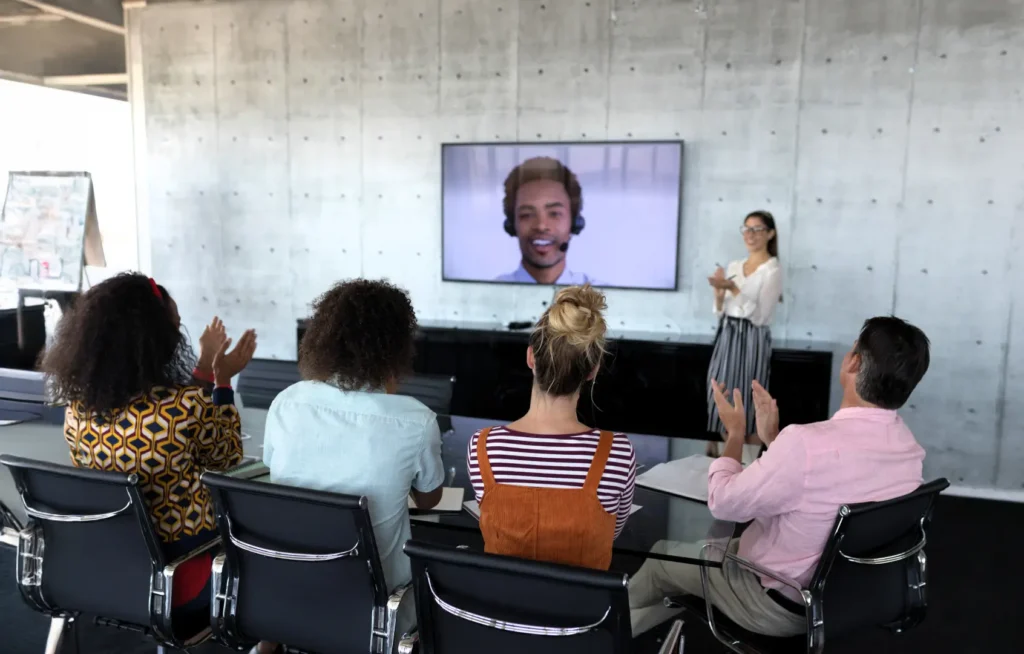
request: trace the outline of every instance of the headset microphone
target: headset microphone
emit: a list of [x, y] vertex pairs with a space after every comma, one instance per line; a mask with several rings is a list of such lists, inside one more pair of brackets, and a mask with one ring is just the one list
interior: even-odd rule
[[569, 242], [567, 241], [565, 242], [564, 242], [559, 246], [559, 250], [564, 253], [568, 250], [569, 246]]

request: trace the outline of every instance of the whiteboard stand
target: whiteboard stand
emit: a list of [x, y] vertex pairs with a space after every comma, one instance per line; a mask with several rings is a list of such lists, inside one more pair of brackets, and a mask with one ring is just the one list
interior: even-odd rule
[[6, 277], [13, 278], [18, 288], [17, 321], [19, 347], [24, 349], [25, 342], [23, 312], [26, 298], [54, 299], [63, 313], [68, 311], [81, 291], [85, 265], [105, 266], [105, 258], [97, 216], [94, 190], [90, 174], [86, 172], [10, 172], [8, 190], [0, 220], [0, 272]]

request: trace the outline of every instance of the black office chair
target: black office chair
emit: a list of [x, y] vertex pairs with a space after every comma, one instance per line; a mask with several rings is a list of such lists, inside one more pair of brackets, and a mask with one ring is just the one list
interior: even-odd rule
[[285, 389], [301, 380], [297, 362], [265, 359], [253, 359], [239, 375], [238, 384], [238, 392], [246, 408], [268, 409], [277, 395]]
[[[289, 386], [301, 380], [297, 362], [260, 359], [254, 359], [239, 375], [238, 392], [247, 408], [268, 409], [277, 395]], [[416, 398], [437, 414], [439, 427], [443, 434], [451, 429], [450, 412], [455, 378], [451, 376], [415, 373], [403, 379], [396, 393]]]
[[367, 499], [205, 473], [202, 478], [212, 494], [225, 551], [214, 560], [212, 624], [215, 638], [230, 647], [244, 649], [261, 640], [285, 644], [292, 651], [320, 654], [358, 651], [390, 654], [396, 638], [398, 612], [408, 587], [399, 588], [389, 597], [374, 538]]
[[170, 563], [164, 556], [140, 492], [137, 475], [82, 469], [3, 454], [0, 463], [10, 469], [30, 522], [18, 535], [17, 578], [22, 597], [37, 611], [52, 618], [49, 647], [57, 648], [80, 614], [93, 616], [96, 624], [146, 633], [163, 647], [188, 648], [209, 639], [208, 624], [186, 625], [172, 623], [173, 577], [180, 564], [217, 546], [216, 540]]
[[450, 414], [455, 381], [455, 377], [447, 375], [425, 374], [415, 373], [402, 380], [397, 391], [398, 394], [406, 395], [417, 399], [438, 415], [438, 424], [442, 433], [446, 433], [452, 429]]
[[21, 524], [11, 511], [0, 501], [0, 617], [3, 635], [2, 639], [4, 652], [44, 652], [48, 638], [49, 623], [46, 617], [34, 611], [25, 604], [21, 597], [17, 581], [17, 548]]
[[534, 654], [621, 654], [630, 651], [631, 629], [627, 590], [628, 577], [624, 575], [492, 555], [413, 541], [404, 546], [412, 564], [419, 628], [417, 644], [413, 639], [405, 639], [398, 650], [403, 654], [417, 650], [427, 654], [520, 654], [525, 651]]
[[[690, 596], [666, 599], [666, 604], [683, 608], [705, 620], [716, 638], [734, 652], [748, 654], [803, 652], [821, 654], [826, 642], [871, 626], [881, 626], [900, 633], [919, 624], [926, 615], [926, 538], [936, 497], [950, 485], [946, 479], [939, 479], [923, 485], [910, 494], [883, 502], [852, 504], [841, 507], [809, 587], [803, 588], [793, 580], [751, 563], [731, 553], [726, 554], [727, 560], [768, 578], [774, 579], [799, 592], [806, 607], [807, 635], [783, 639], [767, 637], [745, 631], [721, 615], [709, 602]], [[702, 582], [707, 589], [708, 569], [702, 566]], [[705, 547], [724, 547], [710, 544]]]

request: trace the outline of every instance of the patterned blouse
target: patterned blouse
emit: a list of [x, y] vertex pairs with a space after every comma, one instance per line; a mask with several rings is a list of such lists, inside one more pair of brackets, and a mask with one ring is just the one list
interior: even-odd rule
[[160, 538], [167, 543], [215, 529], [214, 512], [208, 490], [199, 482], [203, 470], [223, 470], [239, 464], [242, 458], [241, 429], [239, 414], [233, 403], [233, 391], [229, 388], [218, 388], [210, 395], [198, 386], [186, 386], [178, 389], [156, 388], [147, 397], [141, 397], [109, 420], [88, 412], [77, 401], [67, 407], [64, 436], [70, 447], [72, 462], [78, 467], [139, 474], [141, 488]]

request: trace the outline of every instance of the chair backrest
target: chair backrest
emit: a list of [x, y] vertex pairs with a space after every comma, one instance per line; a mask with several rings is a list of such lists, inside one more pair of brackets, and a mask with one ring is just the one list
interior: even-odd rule
[[226, 557], [226, 585], [235, 595], [225, 619], [225, 630], [232, 638], [246, 642], [261, 640], [283, 643], [303, 651], [327, 654], [342, 651], [370, 651], [373, 611], [386, 605], [388, 594], [375, 542], [366, 498], [336, 494], [236, 478], [207, 472], [202, 479], [211, 491]]
[[419, 400], [430, 409], [440, 416], [446, 416], [450, 415], [455, 378], [448, 375], [424, 374], [416, 373], [404, 378], [401, 382], [397, 391], [398, 394], [410, 396]]
[[164, 565], [164, 558], [134, 475], [77, 468], [2, 454], [0, 460], [11, 472], [29, 518], [29, 529], [43, 541], [32, 539], [33, 546], [23, 538], [20, 547], [31, 547], [34, 551], [22, 552], [18, 562], [19, 574], [27, 598], [35, 598], [38, 609], [48, 612], [83, 612], [143, 627], [150, 626], [150, 582], [155, 570]]
[[[240, 375], [238, 391], [246, 407], [267, 409], [279, 393], [291, 385], [301, 380], [297, 362], [287, 361], [254, 359]], [[411, 396], [421, 401], [439, 416], [450, 416], [455, 378], [448, 375], [421, 374], [415, 373], [402, 380], [397, 391], [398, 394]]]
[[404, 548], [411, 561], [415, 588], [420, 644], [424, 654], [500, 654], [529, 652], [533, 654], [559, 653], [616, 654], [630, 651], [631, 630], [627, 590], [628, 578], [624, 575], [493, 555], [411, 541]]
[[268, 409], [277, 395], [285, 389], [301, 380], [297, 362], [293, 361], [268, 360], [264, 359], [253, 359], [239, 375], [238, 391], [246, 408]]
[[810, 586], [811, 591], [822, 598], [826, 640], [868, 625], [912, 625], [922, 619], [926, 605], [923, 582], [926, 536], [936, 498], [950, 484], [944, 478], [923, 485], [907, 495], [887, 501], [847, 505], [841, 508]]

